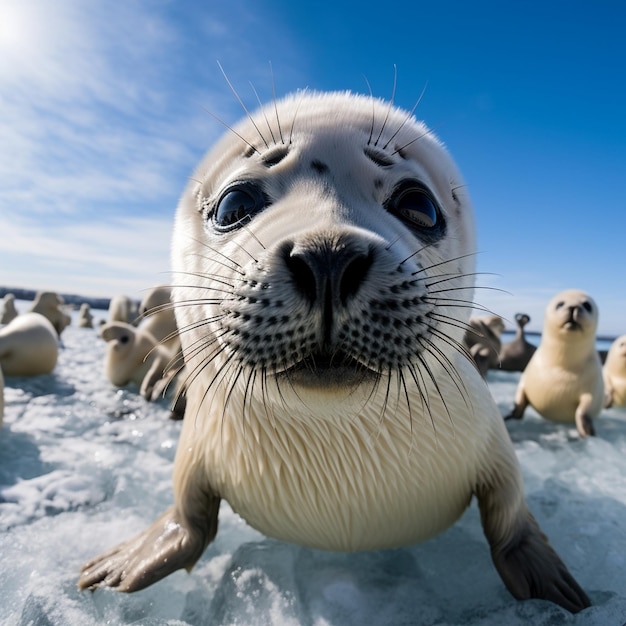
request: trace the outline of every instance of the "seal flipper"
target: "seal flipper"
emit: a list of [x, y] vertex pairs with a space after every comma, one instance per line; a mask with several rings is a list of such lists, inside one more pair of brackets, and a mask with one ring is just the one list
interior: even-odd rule
[[512, 595], [519, 600], [535, 598], [549, 600], [574, 613], [591, 606], [589, 599], [550, 544], [532, 514], [528, 511], [522, 495], [521, 477], [500, 472], [493, 475], [491, 484], [483, 484], [475, 491], [478, 501], [483, 528], [490, 545], [493, 562], [504, 583]]
[[100, 586], [109, 586], [125, 592], [132, 592], [142, 589], [163, 578], [174, 571], [183, 568], [191, 570], [208, 544], [216, 536], [220, 498], [214, 496], [206, 509], [206, 517], [203, 524], [183, 524], [175, 506], [170, 507], [147, 529], [132, 539], [119, 545], [109, 552], [99, 556], [85, 564], [82, 568], [78, 584], [79, 589], [94, 589]]

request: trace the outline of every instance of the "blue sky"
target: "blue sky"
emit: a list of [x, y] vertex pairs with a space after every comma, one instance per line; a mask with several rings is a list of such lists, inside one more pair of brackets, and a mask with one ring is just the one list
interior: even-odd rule
[[140, 298], [144, 289], [168, 280], [170, 235], [177, 198], [200, 156], [224, 130], [206, 110], [233, 124], [243, 114], [217, 66], [219, 61], [249, 107], [255, 107], [254, 85], [263, 100], [272, 97], [272, 73], [278, 96], [302, 87], [321, 90], [349, 89], [389, 98], [397, 68], [396, 104], [410, 109], [426, 85], [426, 92], [416, 112], [446, 143], [465, 176], [476, 211], [479, 252], [477, 301], [511, 320], [518, 310], [531, 314], [531, 327], [540, 330], [546, 303], [558, 291], [568, 288], [586, 289], [600, 306], [600, 334], [626, 334], [626, 10], [622, 2], [361, 2], [289, 0], [130, 0], [124, 3], [107, 0], [0, 0], [0, 285], [102, 296], [124, 293]]

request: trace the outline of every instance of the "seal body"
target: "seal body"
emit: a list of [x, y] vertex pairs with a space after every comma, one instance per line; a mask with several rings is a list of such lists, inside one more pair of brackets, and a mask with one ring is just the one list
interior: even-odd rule
[[168, 349], [173, 357], [180, 352], [180, 344], [174, 311], [171, 305], [171, 286], [159, 286], [150, 290], [141, 301], [138, 312], [138, 327], [149, 332], [160, 344]]
[[139, 388], [140, 393], [146, 400], [154, 400], [158, 398], [167, 382], [163, 380], [165, 371], [171, 358], [169, 351], [159, 344], [155, 338], [148, 331], [123, 322], [110, 322], [100, 327], [100, 335], [107, 343], [104, 367], [107, 378], [114, 385], [122, 387], [130, 383], [136, 384]]
[[547, 597], [576, 612], [590, 602], [545, 539], [525, 504], [519, 467], [508, 434], [483, 379], [461, 346], [473, 290], [473, 212], [460, 174], [445, 149], [423, 124], [385, 102], [344, 93], [295, 95], [274, 103], [235, 127], [204, 158], [182, 196], [177, 211], [172, 250], [174, 277], [173, 299], [185, 363], [187, 406], [174, 466], [174, 505], [143, 533], [84, 566], [79, 585], [85, 589], [104, 584], [127, 591], [143, 588], [179, 567], [191, 568], [216, 532], [221, 497], [252, 526], [273, 537], [323, 549], [366, 550], [412, 544], [444, 530], [459, 517], [475, 494], [496, 568], [515, 597]]
[[38, 313], [22, 313], [0, 330], [0, 365], [5, 376], [30, 376], [51, 373], [56, 365], [58, 356], [58, 338], [56, 330], [45, 316]]
[[54, 292], [41, 291], [37, 293], [33, 302], [30, 308], [30, 312], [38, 313], [46, 317], [51, 323], [60, 337], [62, 332], [71, 322], [71, 317], [61, 308], [65, 301], [61, 296]]
[[85, 328], [93, 328], [93, 315], [91, 312], [90, 305], [87, 303], [82, 303], [79, 311], [77, 323], [78, 327]]
[[529, 404], [541, 415], [547, 419], [575, 425], [581, 437], [593, 434], [592, 419], [600, 413], [604, 400], [604, 387], [602, 375], [602, 365], [595, 344], [599, 308], [589, 295], [579, 290], [566, 290], [556, 295], [547, 305], [543, 330], [540, 344], [527, 365], [520, 379], [516, 393], [514, 408], [508, 418], [522, 418], [525, 409]]
[[605, 386], [606, 407], [613, 406], [626, 407], [626, 335], [622, 335], [614, 340], [609, 349], [603, 368], [603, 375]]
[[524, 371], [530, 359], [536, 350], [536, 346], [526, 340], [524, 328], [530, 320], [529, 316], [523, 313], [517, 313], [515, 317], [517, 328], [515, 336], [513, 340], [502, 345], [499, 356], [499, 368], [505, 371]]
[[499, 367], [499, 354], [501, 347], [501, 334], [504, 329], [504, 324], [502, 318], [496, 315], [488, 315], [490, 316], [471, 317], [469, 321], [467, 329], [464, 336], [464, 342], [476, 364], [477, 367], [483, 377], [485, 377], [488, 370]]
[[7, 324], [15, 318], [19, 314], [15, 306], [15, 296], [11, 293], [7, 293], [4, 297], [2, 303], [0, 303], [0, 324]]

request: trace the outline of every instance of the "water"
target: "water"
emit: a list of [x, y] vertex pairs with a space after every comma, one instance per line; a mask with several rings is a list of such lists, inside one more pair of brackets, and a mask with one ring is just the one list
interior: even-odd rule
[[[155, 625], [221, 625], [376, 626], [476, 624], [497, 626], [574, 624], [620, 626], [626, 621], [626, 411], [615, 409], [605, 410], [596, 422], [597, 438], [580, 441], [574, 430], [544, 421], [530, 409], [524, 421], [508, 424], [524, 474], [529, 505], [554, 545], [591, 598], [593, 607], [575, 616], [545, 601], [516, 602], [507, 592], [493, 568], [475, 504], [451, 529], [424, 544], [397, 550], [345, 555], [312, 550], [268, 539], [250, 528], [223, 502], [218, 535], [191, 573], [179, 572], [143, 591], [129, 595], [107, 590], [80, 593], [75, 585], [82, 562], [146, 527], [171, 501], [171, 468], [181, 423], [169, 421], [166, 402], [148, 404], [131, 388], [119, 390], [110, 385], [103, 374], [104, 343], [92, 329], [66, 328], [59, 362], [53, 374], [34, 378], [6, 378], [5, 418], [0, 437], [0, 624], [27, 626], [128, 624]], [[519, 374], [490, 371], [489, 384], [502, 413], [509, 411]]]

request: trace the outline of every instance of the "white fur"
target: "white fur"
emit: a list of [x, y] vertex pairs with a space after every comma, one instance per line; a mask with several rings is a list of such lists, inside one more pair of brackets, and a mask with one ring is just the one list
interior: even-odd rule
[[626, 406], [626, 334], [616, 338], [609, 349], [603, 369], [603, 374], [608, 402], [612, 405], [622, 407]]
[[[466, 507], [486, 456], [502, 454], [504, 472], [515, 473], [517, 465], [500, 416], [477, 370], [449, 344], [435, 340], [443, 356], [424, 356], [439, 389], [423, 368], [420, 381], [426, 401], [421, 399], [409, 375], [409, 405], [398, 377], [384, 378], [370, 397], [370, 386], [356, 392], [296, 389], [269, 381], [266, 390], [256, 385], [251, 398], [246, 376], [235, 381], [226, 373], [227, 352], [214, 359], [190, 385], [187, 411], [176, 463], [174, 483], [177, 490], [189, 480], [206, 481], [252, 525], [267, 534], [316, 547], [351, 550], [401, 545], [424, 539], [450, 525]], [[422, 280], [444, 278], [443, 288], [466, 286], [456, 297], [472, 299], [471, 279], [448, 279], [453, 272], [473, 273], [474, 236], [472, 211], [459, 173], [444, 148], [423, 125], [380, 102], [375, 102], [374, 140], [387, 113], [388, 121], [378, 145], [384, 145], [401, 125], [393, 143], [405, 147], [407, 158], [380, 175], [384, 183], [377, 196], [370, 194], [372, 176], [381, 170], [362, 154], [368, 142], [373, 111], [372, 99], [343, 94], [295, 96], [279, 105], [282, 134], [292, 142], [287, 156], [271, 170], [242, 155], [242, 141], [230, 133], [205, 157], [183, 196], [177, 215], [173, 246], [174, 302], [212, 298], [200, 278], [196, 289], [190, 288], [190, 274], [238, 278], [225, 256], [254, 274], [255, 260], [262, 264], [282, 239], [338, 230], [361, 236], [388, 257], [377, 264], [363, 289], [377, 294], [391, 268], [414, 254], [428, 270], [420, 270], [415, 257], [405, 262]], [[264, 179], [279, 199], [255, 218], [252, 225], [226, 237], [207, 233], [199, 207], [205, 198], [215, 198], [230, 182], [252, 175]], [[410, 174], [424, 182], [436, 196], [448, 223], [447, 235], [439, 246], [425, 246], [394, 217], [381, 209], [382, 199], [390, 194], [395, 181]], [[203, 336], [220, 333], [218, 324], [180, 334], [190, 371], [218, 350], [219, 342], [197, 353]], [[176, 308], [179, 328], [219, 315], [219, 304], [210, 303]], [[459, 321], [445, 328], [453, 343], [461, 341], [469, 309], [442, 301], [438, 311]], [[315, 158], [330, 166], [334, 185], [332, 189], [302, 169]], [[266, 149], [248, 121], [234, 129], [261, 150]], [[291, 288], [279, 277], [271, 287], [286, 301]], [[280, 132], [271, 106], [265, 111], [276, 138]], [[206, 400], [203, 391], [214, 376], [220, 380]], [[270, 142], [263, 115], [254, 117]], [[288, 308], [304, 315], [303, 304], [290, 303]], [[458, 207], [453, 200], [452, 188], [459, 197]]]

